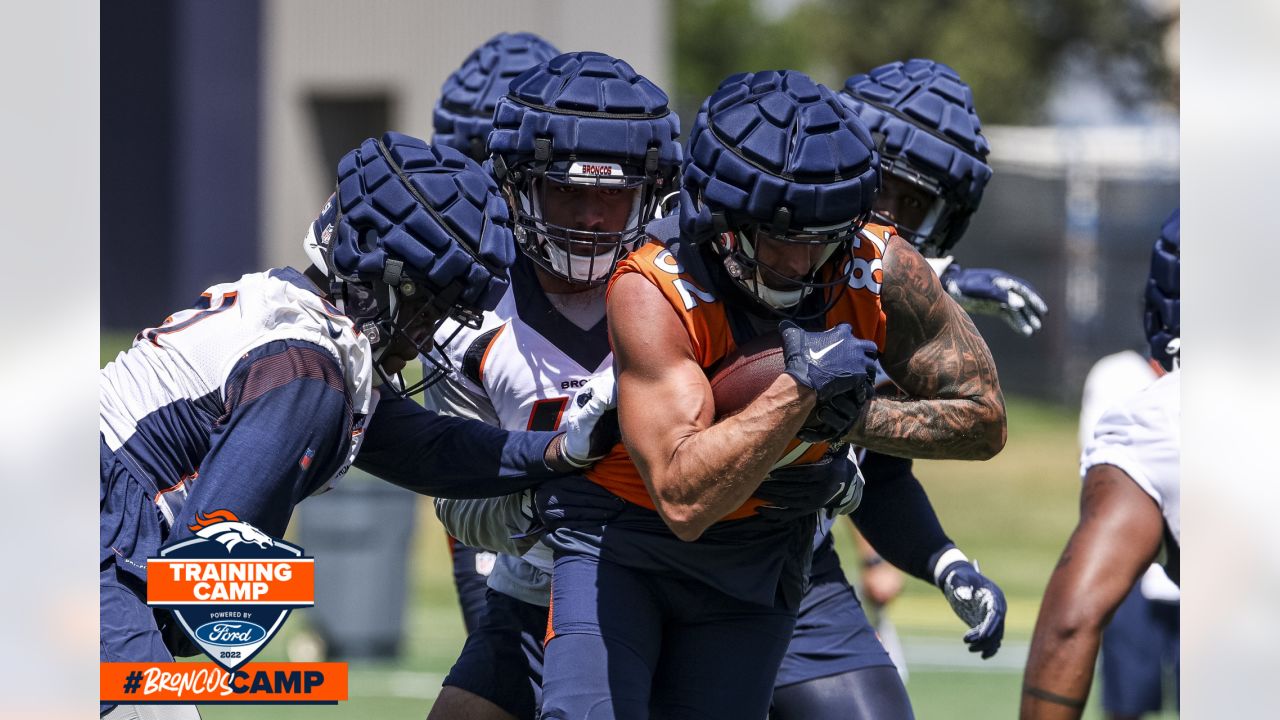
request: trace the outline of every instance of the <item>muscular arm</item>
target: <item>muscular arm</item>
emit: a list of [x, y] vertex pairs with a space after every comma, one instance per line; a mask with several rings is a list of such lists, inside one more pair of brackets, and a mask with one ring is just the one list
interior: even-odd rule
[[1162, 539], [1162, 517], [1157, 503], [1121, 470], [1113, 465], [1096, 465], [1086, 475], [1081, 502], [1081, 518], [1050, 579], [1032, 639], [1025, 675], [1020, 716], [1024, 720], [1046, 720], [1081, 717], [1090, 688], [1102, 631], [1135, 582], [1155, 558]]
[[782, 374], [763, 394], [736, 415], [714, 424], [714, 404], [709, 381], [695, 358], [686, 332], [660, 291], [640, 275], [628, 274], [617, 279], [609, 295], [608, 318], [619, 382], [619, 419], [623, 440], [642, 477], [660, 515], [675, 534], [685, 541], [696, 540], [708, 527], [747, 501], [798, 431], [814, 404], [814, 392], [798, 385], [789, 375]]
[[846, 440], [878, 452], [903, 457], [946, 459], [989, 459], [1003, 448], [1006, 436], [1004, 404], [993, 359], [988, 348], [966, 313], [946, 294], [932, 268], [906, 241], [894, 236], [885, 251], [881, 297], [887, 323], [886, 342], [881, 361], [884, 370], [907, 394], [908, 398], [876, 397], [869, 404]]

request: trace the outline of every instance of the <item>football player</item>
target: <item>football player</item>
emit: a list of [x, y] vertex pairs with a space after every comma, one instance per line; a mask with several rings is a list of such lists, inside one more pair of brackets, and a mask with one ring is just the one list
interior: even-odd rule
[[[568, 460], [561, 433], [511, 433], [470, 421], [436, 417], [411, 400], [398, 372], [422, 352], [446, 314], [467, 320], [494, 306], [507, 287], [507, 269], [513, 259], [510, 217], [493, 182], [479, 166], [451, 148], [434, 149], [414, 138], [389, 132], [348, 153], [339, 164], [337, 190], [324, 212], [330, 219], [308, 251], [314, 264], [304, 272], [282, 267], [211, 287], [192, 306], [139, 333], [132, 346], [101, 370], [100, 591], [102, 661], [164, 661], [197, 652], [168, 616], [146, 606], [147, 561], [163, 545], [190, 535], [196, 514], [225, 509], [272, 536], [282, 535], [296, 503], [333, 485], [358, 455], [360, 467], [419, 492], [448, 496], [500, 496], [582, 463]], [[193, 708], [173, 708], [172, 717], [197, 716]], [[122, 706], [113, 711], [126, 718], [135, 710]]]
[[[866, 225], [880, 177], [872, 137], [854, 113], [825, 88], [799, 73], [788, 71], [735, 75], [704, 103], [690, 133], [678, 216], [649, 224], [652, 240], [620, 263], [610, 285], [607, 316], [618, 375], [618, 413], [626, 446], [618, 445], [586, 475], [544, 486], [537, 499], [555, 557], [543, 690], [543, 717], [637, 717], [680, 713], [705, 717], [761, 717], [767, 712], [776, 673], [791, 636], [815, 533], [814, 509], [850, 501], [836, 489], [856, 484], [827, 469], [846, 467], [844, 442], [900, 455], [984, 459], [1000, 451], [1004, 441], [1004, 407], [990, 353], [968, 319], [918, 252], [886, 226]], [[718, 422], [706, 372], [742, 342], [780, 328], [787, 370], [742, 411]], [[907, 397], [873, 397], [874, 368], [879, 358]], [[773, 466], [789, 460], [810, 466], [799, 472]]]
[[1021, 717], [1025, 719], [1080, 718], [1087, 702], [1103, 628], [1150, 564], [1162, 555], [1169, 579], [1179, 582], [1180, 506], [1180, 362], [1180, 224], [1177, 210], [1166, 223], [1153, 248], [1151, 268], [1146, 287], [1145, 327], [1152, 355], [1168, 373], [1104, 413], [1082, 455], [1081, 518], [1051, 576], [1034, 630], [1022, 690]]
[[[441, 412], [480, 419], [505, 429], [559, 429], [569, 409], [587, 404], [612, 406], [613, 364], [605, 323], [605, 285], [619, 259], [644, 240], [643, 227], [656, 213], [658, 200], [674, 186], [680, 163], [679, 124], [662, 91], [622, 61], [599, 53], [572, 53], [558, 57], [516, 79], [498, 104], [489, 147], [495, 172], [516, 219], [515, 238], [521, 252], [511, 271], [511, 287], [493, 312], [485, 314], [481, 327], [461, 329], [442, 349], [456, 371], [430, 390], [427, 404]], [[437, 511], [447, 528], [479, 546], [502, 550], [488, 579], [487, 603], [431, 712], [430, 718], [535, 718], [538, 712], [552, 560], [550, 548], [532, 542], [532, 506], [527, 495], [490, 502], [437, 501]], [[438, 335], [454, 335], [454, 323], [447, 321]], [[603, 454], [613, 443], [588, 454]]]
[[[1165, 704], [1167, 683], [1165, 669], [1172, 668], [1176, 696], [1180, 662], [1179, 589], [1156, 562], [1150, 566], [1119, 606], [1104, 630], [1100, 651], [1099, 675], [1102, 711], [1108, 720], [1136, 719], [1147, 713], [1158, 713]], [[1165, 373], [1159, 363], [1134, 350], [1125, 350], [1099, 359], [1090, 370], [1085, 380], [1079, 419], [1079, 446], [1082, 451], [1091, 439], [1098, 420], [1119, 399], [1133, 395]]]
[[[945, 288], [968, 312], [999, 313], [1016, 330], [1026, 336], [1039, 330], [1046, 306], [1028, 283], [999, 270], [959, 268], [948, 254], [963, 234], [993, 172], [985, 161], [989, 151], [968, 85], [948, 66], [924, 59], [890, 63], [849, 78], [840, 96], [868, 126], [880, 154], [881, 186], [872, 215], [914, 245], [940, 275]], [[796, 631], [779, 673], [772, 715], [776, 720], [838, 718], [906, 718], [912, 715], [905, 685], [888, 670], [894, 667], [841, 568], [830, 535], [820, 531], [814, 553], [811, 587], [801, 605]], [[866, 450], [859, 458], [866, 484], [860, 505], [849, 516], [879, 555], [913, 575], [940, 587], [957, 613], [971, 628], [964, 638], [971, 650], [989, 659], [1000, 647], [1006, 606], [1002, 590], [979, 571], [946, 535], [908, 459]], [[881, 388], [893, 386], [887, 377], [881, 376]], [[886, 566], [873, 564], [874, 572], [884, 572]], [[820, 529], [829, 528], [829, 516]]]
[[[535, 33], [498, 33], [475, 49], [445, 81], [433, 114], [432, 144], [454, 147], [481, 163], [488, 159], [486, 144], [497, 102], [507, 91], [511, 80], [527, 70], [560, 54], [558, 50]], [[486, 580], [495, 563], [495, 552], [470, 548], [451, 536], [447, 539], [453, 570], [454, 581], [467, 633], [476, 629], [485, 602]]]
[[[801, 619], [780, 672], [774, 711], [778, 717], [846, 716], [862, 707], [865, 716], [886, 717], [909, 716], [910, 708], [903, 685], [881, 677], [882, 671], [866, 669], [893, 667], [843, 575], [825, 530], [831, 522], [829, 517], [818, 537], [813, 581], [801, 606]], [[902, 566], [931, 568], [940, 576], [937, 560], [954, 546], [943, 533], [931, 506], [910, 469], [909, 462], [873, 454], [863, 471], [875, 480], [854, 518], [865, 517], [890, 556]], [[522, 533], [524, 519], [519, 498], [500, 501], [437, 501], [442, 520], [489, 548], [511, 547], [509, 535]], [[952, 584], [944, 588], [966, 620], [980, 629], [967, 640], [987, 658], [999, 645], [1003, 622], [1003, 594], [973, 568], [966, 573], [948, 572]], [[917, 90], [936, 81], [959, 82], [945, 65], [908, 63]], [[535, 694], [539, 686], [541, 662], [540, 645], [526, 634], [523, 645], [533, 671], [529, 682]], [[518, 673], [504, 671], [471, 683], [483, 688], [502, 688]], [[547, 607], [545, 581], [509, 595], [536, 598], [535, 606]], [[979, 159], [978, 164], [958, 165], [957, 174], [986, 171], [984, 145], [968, 151]], [[927, 166], [924, 171], [948, 181], [949, 162], [942, 168]], [[496, 639], [487, 645], [493, 657], [514, 656], [511, 651], [502, 651]], [[877, 214], [889, 215], [896, 209], [893, 203], [877, 199]], [[545, 624], [545, 613], [539, 613], [529, 624], [540, 627]], [[958, 592], [968, 595], [972, 609], [959, 602]], [[945, 564], [964, 559], [953, 551]], [[532, 717], [528, 705], [516, 717]], [[914, 235], [922, 242], [932, 237], [927, 232]], [[985, 183], [985, 174], [974, 188], [979, 193]], [[483, 508], [492, 507], [494, 513], [485, 517]], [[971, 136], [978, 133], [975, 116]], [[903, 98], [914, 94], [902, 89]], [[524, 694], [524, 684], [514, 684]], [[446, 691], [451, 699], [456, 691]]]

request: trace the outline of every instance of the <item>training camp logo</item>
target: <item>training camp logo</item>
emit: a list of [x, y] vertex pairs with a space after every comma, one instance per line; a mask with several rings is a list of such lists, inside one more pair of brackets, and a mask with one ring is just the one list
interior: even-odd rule
[[188, 526], [196, 536], [162, 547], [159, 557], [148, 560], [148, 605], [170, 609], [187, 636], [213, 661], [230, 672], [252, 659], [281, 628], [292, 609], [314, 605], [314, 559], [305, 557], [301, 548], [271, 537], [226, 509], [198, 515], [195, 524]]

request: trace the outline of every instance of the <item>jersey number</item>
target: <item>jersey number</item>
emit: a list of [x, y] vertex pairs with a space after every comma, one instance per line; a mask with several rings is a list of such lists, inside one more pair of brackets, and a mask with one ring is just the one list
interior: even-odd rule
[[238, 297], [238, 292], [233, 291], [222, 295], [217, 306], [211, 306], [212, 297], [207, 293], [202, 294], [197, 306], [198, 311], [179, 322], [174, 322], [173, 316], [168, 317], [160, 327], [143, 330], [135, 339], [145, 338], [154, 345], [159, 346], [157, 339], [161, 335], [181, 331], [210, 316], [224, 311], [234, 306]]
[[535, 402], [531, 411], [527, 427], [528, 431], [553, 431], [559, 428], [562, 415], [569, 401], [569, 397], [556, 397], [558, 398], [543, 399]]

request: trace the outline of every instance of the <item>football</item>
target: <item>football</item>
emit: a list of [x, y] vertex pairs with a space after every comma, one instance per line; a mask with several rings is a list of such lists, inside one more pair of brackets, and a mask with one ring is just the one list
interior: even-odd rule
[[[731, 416], [746, 407], [766, 390], [785, 369], [781, 337], [777, 332], [771, 332], [752, 339], [721, 360], [709, 374], [717, 420]], [[816, 462], [828, 451], [828, 443], [813, 444], [796, 439], [790, 442], [775, 467]]]
[[721, 360], [711, 373], [710, 379], [717, 419], [727, 417], [741, 411], [767, 389], [785, 369], [781, 337], [777, 332], [771, 332], [752, 339]]

